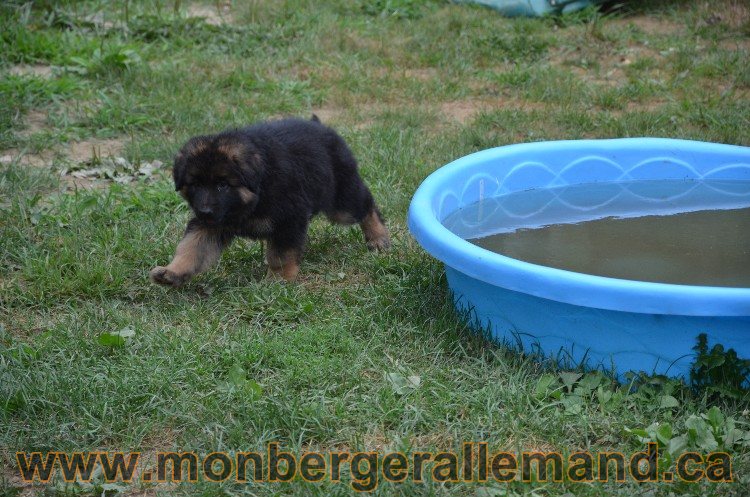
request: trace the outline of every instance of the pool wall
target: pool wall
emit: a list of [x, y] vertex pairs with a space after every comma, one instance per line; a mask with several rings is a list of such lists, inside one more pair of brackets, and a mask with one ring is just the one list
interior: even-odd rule
[[487, 150], [458, 159], [431, 174], [416, 191], [409, 210], [409, 227], [419, 243], [433, 256], [445, 263], [448, 282], [458, 308], [467, 309], [499, 339], [521, 344], [528, 350], [608, 369], [614, 366], [619, 374], [632, 369], [674, 376], [688, 374], [698, 333], [706, 333], [710, 344], [718, 343], [736, 350], [740, 357], [750, 358], [750, 288], [705, 287], [629, 281], [582, 274], [527, 263], [484, 250], [460, 238], [442, 225], [442, 221], [456, 210], [483, 200], [518, 191], [589, 183], [660, 179], [750, 181], [750, 148], [672, 139], [636, 138], [631, 139], [546, 142], [514, 145]]

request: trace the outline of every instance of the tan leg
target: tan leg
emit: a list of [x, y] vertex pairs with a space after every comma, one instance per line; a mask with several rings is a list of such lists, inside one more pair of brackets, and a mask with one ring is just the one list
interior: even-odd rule
[[301, 249], [285, 249], [281, 250], [275, 247], [273, 243], [269, 241], [267, 245], [267, 254], [266, 258], [269, 267], [267, 277], [276, 278], [281, 278], [287, 281], [294, 281], [299, 271], [299, 263], [301, 259]]
[[376, 209], [373, 209], [360, 223], [367, 245], [370, 250], [378, 250], [380, 251], [388, 249], [391, 245], [388, 229], [383, 223], [379, 214]]
[[192, 276], [204, 271], [218, 261], [223, 247], [215, 233], [198, 227], [187, 232], [178, 245], [173, 259], [166, 267], [158, 266], [150, 270], [150, 277], [153, 282], [164, 285], [177, 287], [183, 284]]

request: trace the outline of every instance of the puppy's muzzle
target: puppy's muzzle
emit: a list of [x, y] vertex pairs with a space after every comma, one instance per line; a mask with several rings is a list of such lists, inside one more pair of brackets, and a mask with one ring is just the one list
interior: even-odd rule
[[208, 205], [202, 205], [198, 206], [195, 206], [193, 210], [197, 218], [202, 222], [209, 225], [214, 224], [221, 222], [221, 214], [216, 210], [214, 206]]

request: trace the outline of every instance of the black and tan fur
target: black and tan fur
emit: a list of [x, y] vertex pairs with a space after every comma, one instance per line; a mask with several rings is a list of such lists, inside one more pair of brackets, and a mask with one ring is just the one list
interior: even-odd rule
[[188, 141], [176, 155], [173, 172], [175, 187], [191, 206], [194, 216], [189, 222], [172, 261], [166, 267], [158, 266], [151, 270], [150, 277], [155, 283], [177, 287], [193, 276], [206, 270], [219, 260], [222, 250], [237, 236], [267, 241], [266, 256], [270, 275], [293, 281], [297, 277], [310, 219], [321, 211], [335, 224], [360, 224], [368, 247], [372, 250], [383, 250], [390, 246], [389, 233], [369, 190], [360, 178], [354, 156], [340, 135], [313, 116], [312, 120], [289, 119], [257, 124], [247, 128], [226, 131], [215, 135], [197, 136]]

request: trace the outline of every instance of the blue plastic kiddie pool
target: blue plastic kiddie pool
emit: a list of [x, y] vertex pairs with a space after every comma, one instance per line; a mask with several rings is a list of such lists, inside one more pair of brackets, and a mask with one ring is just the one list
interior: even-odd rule
[[[687, 188], [673, 195], [688, 202], [700, 201], [701, 190], [692, 187], [703, 181], [720, 180], [723, 185], [739, 185], [726, 191], [724, 197], [743, 206], [750, 206], [750, 148], [718, 144], [669, 139], [637, 138], [629, 139], [542, 142], [506, 146], [478, 152], [459, 159], [435, 171], [421, 185], [412, 199], [408, 216], [410, 231], [427, 252], [445, 264], [446, 276], [456, 307], [469, 312], [480, 326], [488, 328], [496, 339], [522, 346], [525, 351], [616, 371], [620, 378], [628, 370], [687, 377], [694, 358], [697, 335], [706, 333], [709, 346], [718, 343], [735, 350], [741, 358], [750, 358], [750, 288], [681, 285], [619, 279], [579, 273], [524, 262], [480, 248], [461, 237], [462, 223], [449, 229], [442, 223], [458, 210], [471, 205], [494, 209], [498, 199], [522, 191], [537, 190], [540, 196], [568, 185], [587, 185], [609, 193], [596, 205], [578, 206], [574, 200], [551, 197], [529, 212], [522, 206], [504, 218], [534, 225], [542, 210], [549, 217], [571, 216], [574, 221], [596, 216], [604, 208], [627, 211], [632, 194], [627, 185], [646, 180], [684, 180]], [[654, 200], [652, 209], [661, 212], [666, 204]], [[483, 226], [472, 226], [475, 233]]]

